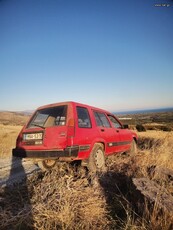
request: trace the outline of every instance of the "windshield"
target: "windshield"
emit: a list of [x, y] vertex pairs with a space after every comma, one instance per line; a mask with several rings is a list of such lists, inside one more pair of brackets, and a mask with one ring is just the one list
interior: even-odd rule
[[28, 125], [28, 128], [39, 127], [44, 128], [54, 126], [62, 126], [66, 124], [66, 118], [67, 106], [57, 106], [59, 107], [45, 108], [47, 109], [38, 110], [35, 115], [31, 121]]

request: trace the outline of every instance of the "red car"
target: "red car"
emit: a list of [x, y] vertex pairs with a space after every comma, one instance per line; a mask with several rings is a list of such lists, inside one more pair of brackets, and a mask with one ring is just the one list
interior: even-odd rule
[[108, 111], [79, 103], [73, 102], [63, 102], [61, 103], [51, 104], [44, 106], [38, 108], [29, 121], [22, 129], [16, 141], [16, 147], [13, 151], [13, 156], [18, 157], [22, 157], [32, 158], [36, 161], [42, 169], [49, 169], [55, 166], [57, 161], [73, 161], [80, 160], [84, 166], [86, 166], [93, 171], [102, 171], [105, 167], [105, 157], [115, 153], [124, 152], [128, 151], [132, 152], [136, 151], [137, 135], [123, 126], [119, 120], [112, 114]]

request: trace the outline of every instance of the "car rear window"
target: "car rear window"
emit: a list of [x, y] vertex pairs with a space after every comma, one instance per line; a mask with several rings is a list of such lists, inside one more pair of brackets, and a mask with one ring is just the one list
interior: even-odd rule
[[28, 128], [39, 127], [46, 128], [44, 127], [58, 126], [62, 126], [66, 124], [66, 121], [67, 107], [65, 104], [64, 106], [60, 106], [48, 108], [40, 110], [37, 111], [35, 115], [31, 121], [28, 126]]

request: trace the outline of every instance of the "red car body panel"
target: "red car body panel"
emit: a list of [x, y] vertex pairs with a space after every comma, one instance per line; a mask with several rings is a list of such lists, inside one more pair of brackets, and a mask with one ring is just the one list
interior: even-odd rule
[[119, 120], [111, 113], [105, 110], [75, 102], [63, 102], [39, 107], [21, 131], [16, 142], [16, 147], [13, 151], [13, 155], [17, 157], [42, 158], [55, 158], [61, 160], [84, 160], [88, 158], [93, 147], [96, 143], [102, 143], [104, 147], [105, 156], [108, 155], [120, 152], [124, 152], [130, 150], [131, 144], [133, 140], [137, 141], [137, 135], [133, 132], [127, 129], [123, 129], [123, 126]]

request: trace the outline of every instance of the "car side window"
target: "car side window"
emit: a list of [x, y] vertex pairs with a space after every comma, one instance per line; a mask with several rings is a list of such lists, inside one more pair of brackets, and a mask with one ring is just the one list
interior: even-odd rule
[[96, 112], [95, 110], [94, 114], [97, 126], [107, 127], [111, 127], [109, 122], [105, 114], [100, 112]]
[[91, 122], [90, 117], [88, 111], [88, 109], [83, 107], [77, 107], [78, 124], [78, 127], [83, 128], [91, 128]]
[[122, 128], [122, 125], [115, 119], [116, 118], [110, 115], [108, 115], [109, 118], [114, 128]]

